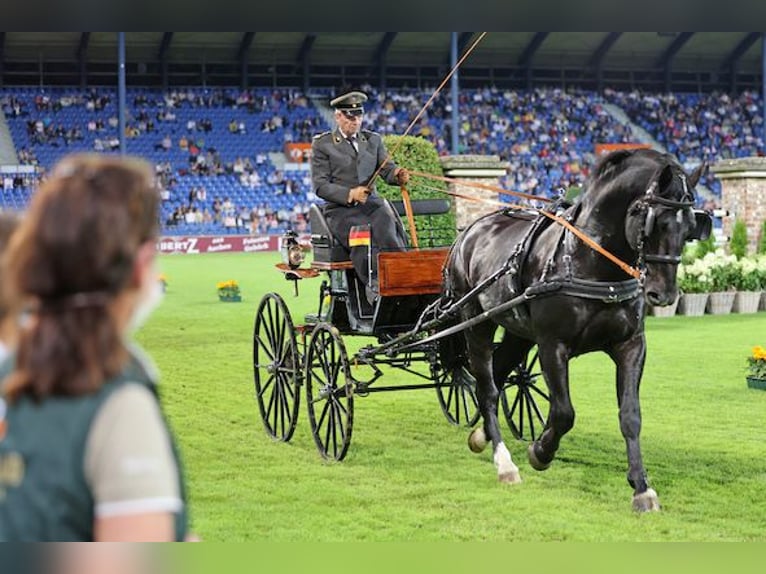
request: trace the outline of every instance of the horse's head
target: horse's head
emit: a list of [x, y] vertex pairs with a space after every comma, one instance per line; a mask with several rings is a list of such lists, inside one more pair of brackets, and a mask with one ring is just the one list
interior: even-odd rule
[[694, 189], [706, 166], [702, 164], [692, 174], [687, 175], [678, 163], [666, 156], [655, 152], [653, 156], [659, 164], [649, 180], [645, 190], [632, 201], [628, 208], [625, 219], [625, 236], [628, 243], [636, 254], [636, 264], [644, 276], [644, 289], [647, 300], [653, 305], [662, 306], [671, 304], [677, 297], [676, 274], [685, 242], [694, 239], [704, 239], [709, 236], [712, 226], [711, 218], [706, 212], [694, 209], [695, 201]]

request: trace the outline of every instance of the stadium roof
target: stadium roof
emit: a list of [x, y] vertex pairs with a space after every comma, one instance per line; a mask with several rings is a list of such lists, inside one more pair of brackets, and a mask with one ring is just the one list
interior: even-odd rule
[[[318, 86], [375, 79], [393, 85], [434, 84], [449, 70], [451, 33], [447, 32], [402, 33], [368, 32], [334, 33], [291, 32], [129, 32], [125, 34], [129, 77], [139, 84], [238, 84], [245, 69], [252, 84], [307, 85]], [[762, 32], [677, 32], [603, 32], [521, 32], [493, 33], [487, 34], [461, 68], [463, 83], [563, 83], [588, 85], [593, 83], [701, 89], [712, 88], [758, 87], [762, 70]], [[117, 34], [112, 32], [1, 32], [0, 37], [0, 76], [6, 84], [32, 83], [31, 78], [51, 84], [70, 83], [84, 79], [83, 83], [109, 83], [117, 57]], [[461, 53], [479, 37], [479, 33], [461, 32], [458, 36]]]

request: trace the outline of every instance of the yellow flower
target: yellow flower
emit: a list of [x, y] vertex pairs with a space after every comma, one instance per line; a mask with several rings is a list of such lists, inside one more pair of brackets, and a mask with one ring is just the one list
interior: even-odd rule
[[759, 345], [753, 347], [751, 355], [747, 358], [748, 370], [750, 376], [761, 378], [766, 378], [766, 349]]
[[239, 294], [240, 289], [236, 280], [227, 280], [227, 281], [217, 282], [216, 286], [219, 293], [230, 295], [234, 295]]

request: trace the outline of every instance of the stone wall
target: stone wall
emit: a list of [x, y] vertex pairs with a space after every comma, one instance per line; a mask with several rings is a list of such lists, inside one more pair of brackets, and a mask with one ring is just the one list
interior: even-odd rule
[[732, 233], [734, 222], [738, 219], [744, 221], [747, 227], [748, 243], [748, 252], [753, 254], [760, 238], [763, 223], [766, 219], [766, 158], [756, 157], [748, 157], [721, 161], [714, 164], [710, 168], [722, 182], [722, 196], [721, 200], [722, 208], [728, 211], [729, 215], [723, 218], [723, 232], [725, 237], [730, 238]]
[[[441, 160], [444, 171], [446, 177], [500, 187], [500, 177], [506, 174], [509, 166], [507, 162], [503, 162], [497, 155], [486, 156], [480, 155], [462, 155], [458, 156], [444, 156]], [[456, 224], [459, 231], [483, 215], [497, 210], [498, 206], [493, 203], [484, 203], [455, 197], [456, 215]], [[497, 192], [474, 187], [461, 183], [449, 183], [449, 192], [480, 199], [499, 200]]]

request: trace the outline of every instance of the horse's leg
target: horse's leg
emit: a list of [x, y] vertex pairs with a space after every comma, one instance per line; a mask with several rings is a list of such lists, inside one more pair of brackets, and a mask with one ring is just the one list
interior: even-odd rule
[[616, 366], [616, 383], [619, 411], [620, 426], [626, 445], [629, 467], [627, 477], [629, 484], [634, 488], [633, 509], [639, 511], [651, 511], [660, 509], [657, 493], [649, 487], [643, 463], [640, 445], [641, 417], [639, 395], [639, 389], [645, 360], [646, 350], [645, 335], [642, 333], [608, 351]]
[[471, 329], [465, 331], [468, 356], [472, 373], [476, 380], [476, 390], [479, 409], [483, 419], [483, 429], [474, 429], [469, 438], [469, 445], [473, 451], [480, 451], [488, 440], [492, 442], [493, 448], [493, 459], [497, 469], [498, 478], [501, 482], [514, 483], [522, 482], [518, 468], [513, 462], [509, 451], [502, 440], [497, 417], [499, 392], [493, 378], [492, 367], [493, 337], [496, 328], [494, 324], [486, 322]]
[[[514, 368], [518, 367], [525, 358], [533, 343], [527, 340], [519, 338], [506, 331], [500, 343], [494, 348], [492, 361], [493, 379], [499, 395], [509, 375]], [[468, 444], [470, 449], [477, 453], [482, 452], [488, 444], [487, 435], [482, 427], [478, 427], [469, 435]]]
[[534, 342], [518, 337], [506, 331], [501, 342], [495, 349], [493, 353], [493, 375], [495, 383], [499, 391], [502, 391], [509, 375], [526, 357]]
[[549, 390], [550, 404], [548, 419], [546, 426], [539, 439], [529, 445], [528, 456], [531, 466], [537, 470], [546, 470], [551, 463], [559, 446], [560, 440], [574, 426], [575, 414], [570, 397], [568, 368], [569, 354], [567, 348], [563, 344], [556, 342], [546, 343], [538, 342], [539, 361]]

